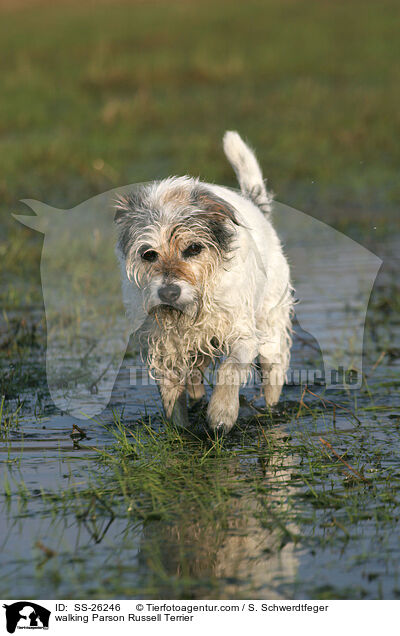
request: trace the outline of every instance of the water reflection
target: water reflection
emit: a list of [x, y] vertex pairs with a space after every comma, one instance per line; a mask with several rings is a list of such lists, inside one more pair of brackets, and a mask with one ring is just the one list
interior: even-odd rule
[[[287, 457], [278, 460], [269, 456], [269, 466], [261, 465], [260, 461], [232, 459], [226, 474], [226, 479], [239, 484], [231, 494], [226, 508], [221, 504], [218, 514], [205, 514], [201, 507], [188, 510], [186, 516], [175, 523], [153, 522], [146, 525], [142, 534], [139, 557], [143, 567], [153, 568], [164, 582], [163, 594], [170, 598], [176, 596], [178, 584], [169, 589], [167, 581], [187, 580], [184, 596], [198, 597], [200, 588], [202, 598], [284, 598], [284, 593], [279, 588], [280, 584], [290, 584], [295, 578], [298, 565], [295, 549], [296, 527], [291, 521], [290, 496], [294, 489], [288, 485], [292, 461]], [[282, 431], [275, 430], [267, 434], [276, 438], [282, 435]], [[221, 478], [217, 473], [215, 480]], [[255, 489], [254, 478], [258, 485]], [[211, 474], [210, 482], [215, 478]]]

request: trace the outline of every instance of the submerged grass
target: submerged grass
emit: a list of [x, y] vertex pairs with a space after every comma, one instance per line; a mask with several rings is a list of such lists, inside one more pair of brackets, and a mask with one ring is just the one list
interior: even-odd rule
[[[234, 435], [216, 440], [201, 430], [180, 430], [157, 418], [130, 423], [115, 412], [113, 423], [105, 426], [113, 441], [104, 448], [93, 447], [85, 438], [78, 443], [94, 454], [81, 479], [70, 473], [69, 485], [59, 490], [30, 491], [23, 481], [4, 481], [4, 495], [9, 502], [18, 502], [18, 518], [26, 518], [33, 514], [49, 521], [44, 534], [35, 536], [37, 577], [47, 570], [49, 578], [60, 565], [68, 575], [57, 585], [64, 596], [70, 596], [72, 579], [90, 596], [122, 597], [126, 596], [180, 598], [240, 597], [313, 595], [322, 598], [375, 596], [378, 583], [394, 596], [394, 572], [388, 577], [396, 545], [392, 535], [400, 518], [400, 471], [393, 459], [392, 446], [399, 435], [398, 427], [387, 428], [383, 440], [379, 424], [374, 427], [355, 403], [340, 403], [311, 395], [302, 413], [297, 404], [286, 403], [279, 412], [259, 414], [241, 421]], [[353, 566], [353, 579], [367, 578], [360, 587], [331, 582], [325, 585], [323, 572], [318, 587], [307, 571], [294, 576], [301, 553], [326, 555], [340, 548], [342, 563], [358, 562]], [[59, 545], [59, 522], [64, 518], [69, 528], [87, 539], [72, 550]], [[98, 576], [94, 546], [101, 544], [105, 556], [112, 545], [114, 552], [107, 557], [107, 575]], [[276, 580], [266, 572], [274, 572], [278, 556], [288, 562]], [[97, 573], [96, 583], [83, 570], [83, 562]], [[379, 555], [370, 551], [377, 540], [381, 545]], [[349, 412], [353, 425], [337, 412]], [[328, 560], [328, 570], [336, 565]], [[336, 423], [332, 418], [336, 407]]]
[[3, 395], [0, 401], [0, 441], [3, 441], [8, 438], [10, 432], [13, 431], [19, 427], [19, 414], [21, 410], [21, 404], [14, 410], [10, 410], [9, 406], [5, 406], [5, 396]]

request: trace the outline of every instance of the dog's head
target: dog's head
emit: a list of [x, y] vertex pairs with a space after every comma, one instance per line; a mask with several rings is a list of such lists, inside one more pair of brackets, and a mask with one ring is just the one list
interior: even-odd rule
[[213, 278], [232, 252], [234, 246], [235, 228], [238, 224], [233, 207], [197, 180], [187, 177], [168, 179], [140, 187], [118, 200], [115, 220], [118, 230], [118, 246], [124, 258], [128, 278], [135, 281], [144, 293], [147, 312], [166, 313], [174, 310], [194, 316], [201, 310], [205, 292], [211, 288]]

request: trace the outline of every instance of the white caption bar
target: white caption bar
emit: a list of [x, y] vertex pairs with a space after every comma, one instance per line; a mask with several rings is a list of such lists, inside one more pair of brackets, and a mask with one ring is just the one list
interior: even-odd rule
[[48, 634], [70, 634], [72, 629], [74, 636], [94, 634], [110, 634], [110, 627], [113, 634], [122, 635], [135, 633], [176, 635], [189, 627], [191, 634], [204, 636], [204, 628], [215, 630], [231, 628], [236, 631], [256, 628], [264, 630], [259, 634], [278, 633], [282, 636], [307, 633], [307, 636], [352, 633], [353, 629], [366, 636], [379, 633], [386, 625], [397, 624], [400, 601], [334, 601], [312, 600], [289, 601], [275, 600], [200, 601], [164, 600], [81, 601], [75, 600], [42, 600], [36, 601], [5, 600], [0, 602], [0, 633], [30, 636], [32, 631]]

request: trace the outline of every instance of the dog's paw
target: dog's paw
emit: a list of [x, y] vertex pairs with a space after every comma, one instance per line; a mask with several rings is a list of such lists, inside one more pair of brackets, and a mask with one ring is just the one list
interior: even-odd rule
[[223, 422], [219, 422], [215, 427], [210, 424], [209, 423], [209, 428], [216, 439], [221, 438], [229, 433], [232, 428], [232, 426], [228, 426]]
[[276, 385], [264, 384], [264, 394], [266, 405], [272, 407], [276, 405], [279, 401], [282, 389], [282, 385]]
[[183, 392], [176, 401], [169, 419], [171, 423], [175, 426], [179, 428], [185, 428], [189, 427], [189, 423], [187, 405], [186, 392]]
[[207, 417], [209, 426], [216, 434], [227, 433], [232, 429], [237, 419], [239, 410], [239, 395], [227, 395], [225, 392], [221, 395], [219, 391], [214, 391], [209, 404], [207, 412]]

